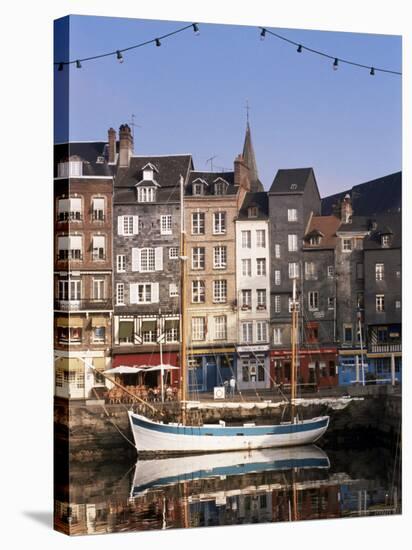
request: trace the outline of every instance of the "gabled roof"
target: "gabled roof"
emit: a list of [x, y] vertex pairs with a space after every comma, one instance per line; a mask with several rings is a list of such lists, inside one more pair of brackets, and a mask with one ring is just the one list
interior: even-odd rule
[[371, 216], [387, 212], [387, 213], [400, 211], [402, 206], [402, 172], [397, 172], [392, 174], [353, 186], [351, 189], [326, 197], [322, 199], [322, 215], [328, 215], [333, 213], [333, 206], [347, 194], [351, 195], [353, 210], [356, 215]]
[[278, 170], [271, 187], [268, 194], [302, 194], [305, 189], [311, 175], [315, 180], [313, 168], [309, 167], [310, 168], [282, 169]]
[[[342, 222], [335, 216], [312, 216], [306, 235], [304, 237], [304, 242], [303, 249], [328, 249], [335, 248], [337, 240], [336, 233]], [[321, 236], [320, 245], [309, 245], [309, 238], [312, 236]]]
[[[203, 196], [214, 196], [214, 184], [217, 180], [222, 179], [228, 184], [225, 195], [235, 195], [238, 191], [238, 187], [234, 185], [234, 171], [218, 172], [206, 172], [191, 170], [185, 192], [186, 195], [191, 196], [192, 194], [192, 184], [200, 178], [206, 185]], [[196, 195], [196, 197], [200, 197], [203, 195]]]
[[[238, 216], [238, 220], [263, 220], [268, 219], [268, 196], [266, 192], [262, 191], [263, 192], [248, 192], [245, 196], [241, 207]], [[248, 211], [250, 207], [257, 207], [257, 216], [253, 218], [249, 218]]]
[[[61, 162], [65, 162], [73, 157], [77, 157], [83, 161], [83, 176], [102, 176], [113, 177], [116, 166], [108, 164], [108, 144], [104, 141], [87, 141], [83, 142], [75, 142], [59, 143], [54, 146], [54, 176], [57, 177], [58, 173], [57, 165]], [[116, 145], [118, 151], [118, 142]]]
[[192, 159], [190, 155], [172, 155], [154, 156], [132, 156], [130, 160], [130, 164], [128, 168], [119, 168], [115, 184], [115, 190], [118, 188], [132, 188], [143, 179], [143, 170], [149, 163], [154, 165], [157, 168], [156, 181], [161, 188], [174, 187], [179, 185], [180, 174], [185, 178], [188, 172], [192, 167]]

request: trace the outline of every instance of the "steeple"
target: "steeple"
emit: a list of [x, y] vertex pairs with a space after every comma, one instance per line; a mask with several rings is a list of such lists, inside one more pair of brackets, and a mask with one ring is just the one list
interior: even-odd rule
[[251, 133], [248, 117], [247, 115], [247, 122], [245, 138], [242, 157], [243, 156], [244, 163], [248, 166], [251, 185], [251, 191], [257, 192], [258, 191], [264, 191], [263, 186], [259, 179], [257, 167], [254, 150], [252, 142]]

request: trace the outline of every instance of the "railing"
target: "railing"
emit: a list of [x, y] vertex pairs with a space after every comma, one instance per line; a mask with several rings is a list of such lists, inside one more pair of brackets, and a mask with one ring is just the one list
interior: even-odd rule
[[70, 260], [79, 260], [77, 261], [83, 260], [83, 255], [80, 250], [60, 250], [58, 254], [58, 259], [59, 261]]
[[370, 347], [370, 352], [373, 353], [384, 353], [401, 352], [402, 350], [402, 345], [401, 343], [398, 343], [394, 344], [371, 344]]
[[91, 300], [55, 300], [55, 310], [66, 311], [98, 310], [111, 310], [113, 306], [112, 305], [112, 300], [107, 298], [100, 300], [95, 299]]

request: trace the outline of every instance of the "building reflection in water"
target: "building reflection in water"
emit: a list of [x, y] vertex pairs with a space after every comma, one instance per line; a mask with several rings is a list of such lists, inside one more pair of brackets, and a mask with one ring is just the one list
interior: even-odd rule
[[[71, 464], [70, 503], [67, 487], [58, 487], [55, 509], [55, 523], [62, 531], [73, 535], [174, 528], [305, 520], [356, 516], [400, 514], [400, 484], [393, 484], [389, 463], [379, 479], [374, 475], [369, 479], [364, 475], [366, 455], [362, 452], [362, 464], [358, 468], [361, 474], [358, 478], [352, 457], [350, 472], [341, 467], [338, 451], [331, 462], [325, 452], [314, 446], [297, 448], [246, 453], [224, 453], [194, 457], [140, 461], [130, 470], [124, 465]], [[381, 454], [371, 449], [370, 458], [376, 460]]]

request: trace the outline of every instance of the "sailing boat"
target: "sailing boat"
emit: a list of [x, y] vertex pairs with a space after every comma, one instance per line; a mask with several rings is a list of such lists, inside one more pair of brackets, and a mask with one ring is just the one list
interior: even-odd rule
[[143, 415], [129, 410], [128, 414], [136, 448], [139, 454], [184, 454], [259, 449], [310, 444], [318, 440], [326, 431], [329, 423], [329, 416], [322, 416], [306, 420], [299, 419], [295, 413], [297, 350], [298, 304], [296, 289], [296, 278], [293, 282], [291, 346], [292, 345], [291, 386], [291, 421], [273, 425], [258, 425], [249, 422], [239, 426], [226, 426], [224, 419], [215, 424], [187, 425], [186, 412], [188, 398], [187, 385], [187, 374], [186, 339], [187, 335], [186, 286], [186, 237], [184, 217], [184, 181], [181, 175], [180, 180], [181, 240], [181, 351], [180, 355], [181, 381], [180, 401], [181, 405], [181, 423], [168, 423], [152, 420]]

